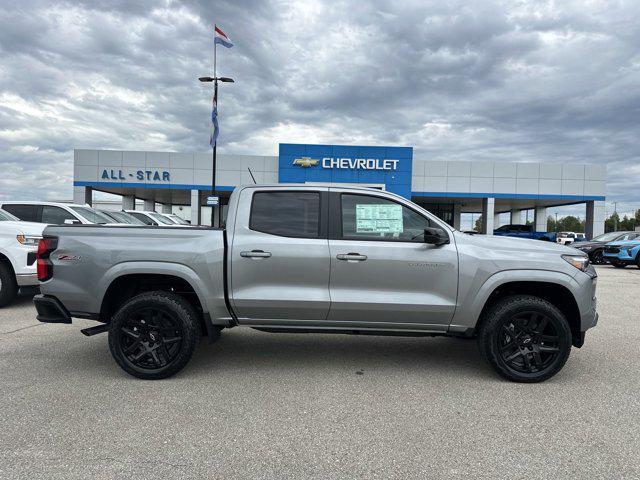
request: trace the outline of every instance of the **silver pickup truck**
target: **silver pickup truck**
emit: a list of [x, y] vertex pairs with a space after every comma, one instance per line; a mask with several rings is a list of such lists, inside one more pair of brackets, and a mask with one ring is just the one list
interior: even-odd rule
[[72, 317], [92, 319], [102, 323], [82, 331], [87, 335], [108, 331], [110, 351], [117, 362], [127, 373], [145, 379], [165, 378], [181, 370], [189, 360], [201, 335], [216, 341], [224, 328], [249, 327], [268, 332], [313, 332], [388, 335], [477, 337], [481, 354], [500, 375], [512, 381], [537, 382], [551, 377], [563, 367], [573, 346], [582, 347], [586, 330], [596, 325], [596, 273], [583, 252], [550, 242], [502, 237], [473, 236], [456, 231], [424, 209], [400, 196], [372, 189], [298, 185], [257, 185], [238, 187], [230, 198], [226, 229], [74, 225], [49, 226], [45, 231], [37, 259], [42, 294], [34, 299], [40, 322], [71, 323]]

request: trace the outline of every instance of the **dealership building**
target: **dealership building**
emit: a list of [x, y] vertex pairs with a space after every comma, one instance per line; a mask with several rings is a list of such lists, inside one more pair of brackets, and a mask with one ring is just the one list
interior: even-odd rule
[[[460, 229], [461, 213], [483, 213], [483, 233], [491, 234], [498, 224], [498, 215], [509, 211], [511, 223], [523, 223], [522, 210], [533, 210], [536, 231], [547, 230], [547, 208], [578, 204], [586, 204], [586, 233], [589, 238], [604, 232], [606, 169], [605, 165], [548, 162], [438, 161], [413, 156], [413, 147], [352, 146], [297, 144], [279, 144], [279, 156], [218, 154], [217, 159], [215, 196], [219, 198], [219, 205], [214, 207], [214, 223], [218, 224], [226, 215], [226, 208], [231, 191], [238, 185], [256, 183], [276, 184], [303, 183], [318, 185], [358, 185], [394, 192], [419, 204], [453, 226]], [[135, 209], [136, 200], [143, 200], [144, 210], [154, 210], [159, 203], [163, 212], [170, 212], [177, 206], [189, 206], [191, 224], [209, 224], [209, 219], [201, 213], [211, 195], [212, 153], [187, 153], [75, 149], [74, 154], [74, 202], [92, 204], [93, 190], [122, 196], [122, 208]]]

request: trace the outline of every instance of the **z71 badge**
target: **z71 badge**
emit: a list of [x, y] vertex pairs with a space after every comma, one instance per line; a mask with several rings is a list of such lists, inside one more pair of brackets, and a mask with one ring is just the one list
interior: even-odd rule
[[57, 258], [59, 262], [60, 261], [77, 261], [81, 260], [81, 256], [77, 255], [61, 254], [59, 254]]

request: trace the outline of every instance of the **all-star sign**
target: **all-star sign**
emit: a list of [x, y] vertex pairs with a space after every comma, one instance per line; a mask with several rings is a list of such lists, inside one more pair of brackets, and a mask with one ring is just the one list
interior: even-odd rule
[[284, 183], [356, 183], [379, 186], [384, 185], [385, 189], [409, 198], [411, 194], [412, 147], [385, 147], [291, 144], [279, 144], [279, 182]]

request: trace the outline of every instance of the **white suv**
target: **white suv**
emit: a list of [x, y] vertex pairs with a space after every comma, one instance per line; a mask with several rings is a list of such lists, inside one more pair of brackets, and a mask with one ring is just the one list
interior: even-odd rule
[[21, 221], [11, 214], [0, 209], [0, 307], [7, 305], [14, 299], [20, 287], [37, 286], [38, 282], [36, 272], [36, 253], [45, 225], [41, 224]]
[[0, 202], [0, 207], [21, 220], [39, 223], [50, 224], [72, 224], [76, 223], [87, 224], [114, 224], [113, 220], [100, 212], [88, 206], [84, 205], [49, 202], [25, 201], [12, 201], [8, 202]]

